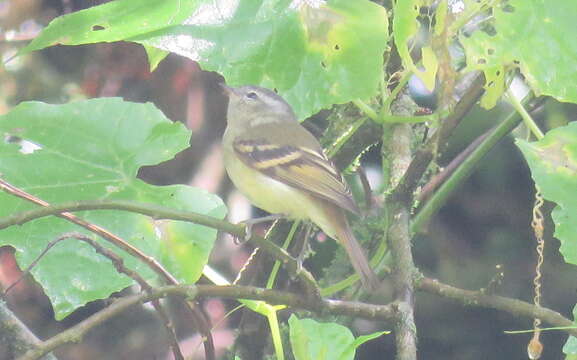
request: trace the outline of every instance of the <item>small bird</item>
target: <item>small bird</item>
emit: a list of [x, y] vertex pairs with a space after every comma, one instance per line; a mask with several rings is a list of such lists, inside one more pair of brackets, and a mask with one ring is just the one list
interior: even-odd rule
[[322, 229], [327, 235], [341, 243], [344, 247], [365, 288], [372, 290], [378, 286], [379, 282], [358, 242], [352, 232], [347, 220], [345, 210], [358, 215], [359, 211], [348, 187], [339, 173], [325, 155], [317, 139], [299, 123], [290, 105], [281, 97], [271, 90], [254, 86], [230, 87], [220, 84], [229, 98], [227, 126], [223, 139], [224, 164], [228, 174], [235, 186], [256, 206], [273, 214], [280, 214], [292, 219], [310, 220]]

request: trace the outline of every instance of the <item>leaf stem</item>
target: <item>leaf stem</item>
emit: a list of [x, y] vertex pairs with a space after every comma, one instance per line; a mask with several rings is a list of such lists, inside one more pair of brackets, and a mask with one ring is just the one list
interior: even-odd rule
[[365, 117], [361, 117], [345, 132], [339, 137], [338, 137], [336, 141], [330, 145], [330, 147], [326, 149], [326, 153], [329, 158], [333, 158], [347, 142], [357, 131], [366, 121], [368, 119]]
[[544, 137], [544, 133], [540, 129], [531, 116], [510, 89], [507, 92], [507, 98], [509, 102], [514, 108], [522, 118], [524, 123], [531, 132], [536, 138], [540, 140]]
[[[383, 100], [383, 102], [380, 113], [382, 117], [386, 116], [391, 114], [390, 105], [395, 100], [399, 93], [405, 86], [408, 82], [413, 72], [409, 70], [405, 70], [402, 74], [401, 78], [395, 88], [391, 92], [387, 98]], [[378, 121], [381, 122], [383, 121]]]
[[351, 101], [357, 106], [357, 107], [371, 119], [376, 122], [380, 122], [380, 118], [376, 112], [373, 108], [363, 101], [359, 99]]

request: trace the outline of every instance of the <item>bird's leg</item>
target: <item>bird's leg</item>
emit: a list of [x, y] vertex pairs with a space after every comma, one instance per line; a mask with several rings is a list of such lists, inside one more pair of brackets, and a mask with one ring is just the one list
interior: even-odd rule
[[312, 224], [307, 224], [304, 235], [302, 247], [301, 248], [298, 257], [297, 255], [298, 271], [302, 269], [304, 261], [309, 254], [311, 250], [310, 244], [308, 240], [310, 236], [313, 226], [310, 225]]
[[238, 245], [243, 243], [249, 240], [252, 236], [252, 228], [253, 226], [261, 223], [281, 219], [287, 217], [283, 214], [272, 214], [267, 216], [251, 219], [249, 219], [239, 222], [245, 225], [245, 235], [241, 242], [241, 239], [238, 237], [234, 237], [234, 242]]

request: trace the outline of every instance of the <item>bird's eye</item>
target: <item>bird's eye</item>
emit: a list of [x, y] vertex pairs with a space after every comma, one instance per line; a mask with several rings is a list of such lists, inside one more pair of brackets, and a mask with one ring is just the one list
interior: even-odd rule
[[258, 96], [256, 92], [250, 92], [246, 94], [246, 96], [248, 99], [255, 100], [259, 97]]

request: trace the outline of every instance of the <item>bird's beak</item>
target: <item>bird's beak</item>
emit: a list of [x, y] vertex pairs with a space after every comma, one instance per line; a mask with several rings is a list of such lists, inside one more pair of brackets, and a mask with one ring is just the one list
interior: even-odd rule
[[234, 88], [228, 86], [224, 83], [219, 83], [219, 85], [221, 88], [224, 94], [228, 96], [230, 99], [231, 95], [236, 95], [236, 92]]

